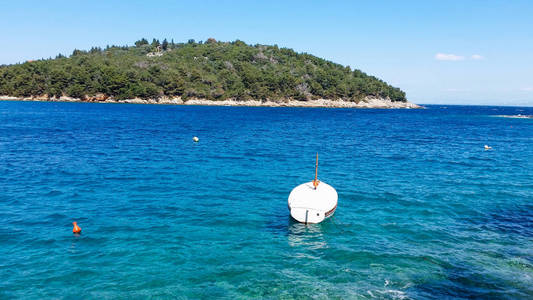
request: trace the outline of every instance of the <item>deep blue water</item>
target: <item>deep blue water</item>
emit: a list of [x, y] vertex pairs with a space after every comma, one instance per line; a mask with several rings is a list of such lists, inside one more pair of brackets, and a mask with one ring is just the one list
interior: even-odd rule
[[[533, 114], [533, 108], [454, 106], [430, 106], [424, 110], [382, 110], [279, 108], [208, 107], [66, 103], [0, 102], [0, 298], [172, 298], [244, 297], [287, 298], [315, 297], [320, 298], [533, 298], [533, 120], [490, 117], [503, 114]], [[319, 179], [337, 188], [340, 203], [334, 216], [320, 224], [307, 226], [290, 221], [286, 198], [294, 186], [313, 179], [315, 152], [320, 154]], [[82, 236], [73, 236], [71, 222], [76, 220], [83, 230]], [[192, 143], [192, 136], [200, 137], [200, 143]], [[494, 149], [484, 151], [485, 143]]]

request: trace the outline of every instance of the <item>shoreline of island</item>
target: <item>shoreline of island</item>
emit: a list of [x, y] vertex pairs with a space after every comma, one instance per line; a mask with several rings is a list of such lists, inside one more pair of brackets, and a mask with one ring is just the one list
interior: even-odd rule
[[143, 99], [139, 98], [118, 100], [112, 98], [96, 97], [83, 99], [64, 96], [57, 98], [51, 98], [39, 96], [37, 97], [17, 97], [1, 95], [0, 101], [28, 101], [51, 102], [73, 102], [96, 103], [115, 103], [138, 104], [152, 104], [175, 105], [208, 106], [238, 106], [261, 107], [315, 107], [338, 108], [369, 108], [392, 109], [416, 109], [423, 108], [423, 106], [408, 102], [393, 101], [389, 99], [376, 97], [366, 97], [362, 100], [358, 102], [354, 102], [341, 100], [321, 99], [303, 101], [301, 100], [284, 99], [279, 101], [268, 100], [264, 101], [260, 100], [238, 100], [232, 99], [220, 100], [196, 99], [196, 98], [184, 100], [179, 97], [172, 98], [164, 97], [157, 99]]

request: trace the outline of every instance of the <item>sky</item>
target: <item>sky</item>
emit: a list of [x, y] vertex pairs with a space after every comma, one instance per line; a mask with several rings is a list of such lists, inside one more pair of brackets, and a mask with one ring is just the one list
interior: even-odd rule
[[204, 40], [211, 37], [223, 41], [242, 40], [249, 44], [275, 44], [315, 55], [366, 72], [404, 90], [411, 102], [427, 104], [525, 105], [533, 107], [533, 1], [510, 0], [506, 1], [477, 0], [365, 1], [276, 1], [155, 1], [98, 1], [53, 1], [0, 0], [0, 64], [11, 64], [33, 59], [55, 57], [58, 53], [69, 54], [75, 49], [88, 49], [93, 46], [120, 45], [131, 45], [140, 38], [172, 39], [176, 42], [184, 42], [189, 39]]

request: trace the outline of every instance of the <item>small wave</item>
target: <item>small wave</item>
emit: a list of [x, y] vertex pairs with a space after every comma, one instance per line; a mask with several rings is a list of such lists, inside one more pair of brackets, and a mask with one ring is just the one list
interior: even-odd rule
[[53, 213], [51, 214], [50, 214], [45, 217], [48, 221], [63, 220], [68, 218], [69, 217], [65, 215], [60, 213]]
[[399, 299], [409, 299], [409, 298], [405, 292], [400, 290], [390, 289], [386, 289], [382, 290], [368, 290], [367, 293], [373, 298], [384, 299], [382, 298]]
[[52, 190], [45, 194], [45, 196], [58, 196], [64, 194], [63, 192], [56, 190]]
[[131, 181], [138, 180], [138, 178], [136, 177], [120, 176], [116, 176], [118, 177], [104, 177], [105, 180], [109, 180], [124, 181]]

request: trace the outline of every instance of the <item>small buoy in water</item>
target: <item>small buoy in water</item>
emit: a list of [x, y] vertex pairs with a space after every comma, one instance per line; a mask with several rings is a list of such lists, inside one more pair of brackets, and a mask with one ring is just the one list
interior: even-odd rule
[[193, 136], [193, 141], [195, 142], [199, 142], [199, 138], [195, 136], [194, 138]]
[[81, 229], [77, 224], [77, 222], [73, 222], [72, 225], [73, 223], [73, 233], [76, 234], [81, 234]]
[[487, 145], [484, 145], [484, 149], [487, 150], [489, 150], [493, 148]]

